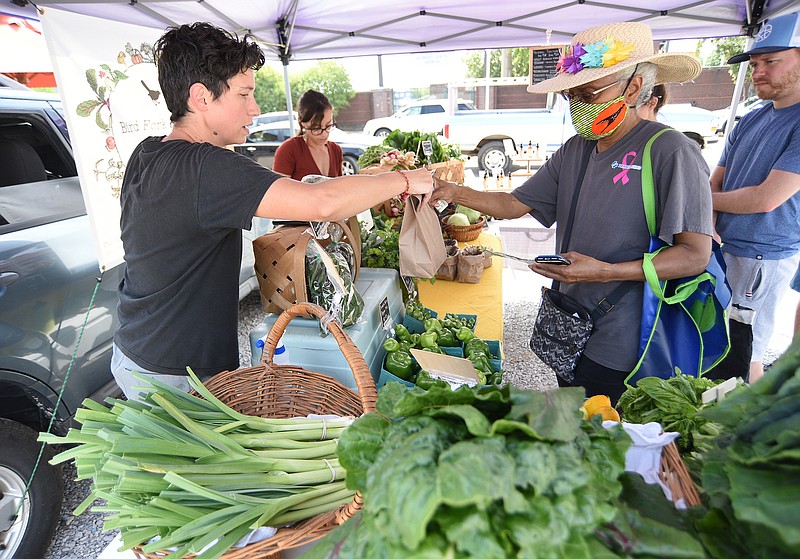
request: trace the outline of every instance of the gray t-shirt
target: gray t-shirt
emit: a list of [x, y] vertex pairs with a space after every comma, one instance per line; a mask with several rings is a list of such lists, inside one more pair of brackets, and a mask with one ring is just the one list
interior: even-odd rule
[[[575, 251], [609, 263], [639, 260], [649, 249], [649, 237], [642, 200], [641, 169], [643, 151], [646, 142], [665, 125], [643, 120], [611, 148], [602, 153], [592, 152], [580, 193], [568, 246], [562, 247], [564, 231], [560, 224], [566, 224], [577, 177], [587, 141], [578, 136], [571, 137], [539, 171], [512, 193], [517, 199], [532, 209], [530, 214], [547, 227], [557, 221], [557, 252]], [[665, 243], [672, 244], [674, 235], [681, 232], [693, 232], [711, 235], [713, 231], [708, 166], [702, 157], [697, 143], [680, 133], [669, 131], [658, 137], [650, 150], [656, 192], [657, 234]], [[599, 364], [616, 370], [630, 371], [637, 363], [643, 287], [637, 286], [627, 292], [610, 313], [597, 319], [585, 352], [586, 356]], [[560, 289], [591, 310], [618, 286], [619, 282], [561, 285]]]

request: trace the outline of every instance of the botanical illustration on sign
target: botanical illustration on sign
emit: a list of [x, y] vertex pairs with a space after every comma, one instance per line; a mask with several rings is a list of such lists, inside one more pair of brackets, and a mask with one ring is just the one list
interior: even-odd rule
[[[105, 135], [105, 149], [108, 153], [108, 157], [98, 159], [94, 164], [94, 174], [98, 181], [103, 180], [108, 183], [115, 198], [119, 197], [125, 169], [125, 158], [120, 152], [117, 134], [120, 132], [139, 131], [138, 122], [135, 128], [124, 122], [115, 122], [111, 101], [114, 94], [124, 87], [138, 86], [138, 93], [145, 93], [154, 104], [161, 103], [161, 93], [157, 81], [152, 78], [155, 74], [155, 61], [152, 45], [142, 42], [138, 48], [134, 48], [129, 41], [122, 51], [118, 52], [115, 68], [108, 64], [100, 64], [98, 68], [88, 68], [85, 73], [87, 83], [94, 93], [94, 97], [79, 103], [76, 112], [78, 116], [89, 118], [93, 116], [96, 124]], [[144, 66], [150, 66], [145, 71]], [[115, 108], [119, 108], [115, 102]]]

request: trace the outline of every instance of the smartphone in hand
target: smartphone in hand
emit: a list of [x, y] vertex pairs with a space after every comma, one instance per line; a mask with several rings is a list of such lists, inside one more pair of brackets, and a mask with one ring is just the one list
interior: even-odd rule
[[552, 254], [554, 255], [540, 255], [535, 257], [534, 260], [536, 263], [545, 264], [568, 265], [572, 263], [570, 260], [560, 255]]

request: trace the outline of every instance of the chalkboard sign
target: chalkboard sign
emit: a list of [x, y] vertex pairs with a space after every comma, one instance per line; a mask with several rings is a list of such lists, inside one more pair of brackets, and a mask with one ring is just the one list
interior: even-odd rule
[[554, 77], [557, 75], [556, 68], [557, 63], [561, 54], [567, 45], [552, 45], [541, 47], [531, 47], [529, 64], [530, 72], [530, 84], [535, 84]]

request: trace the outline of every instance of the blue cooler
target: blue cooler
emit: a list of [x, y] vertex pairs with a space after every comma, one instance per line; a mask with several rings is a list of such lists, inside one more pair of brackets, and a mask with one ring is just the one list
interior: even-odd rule
[[[392, 269], [374, 268], [361, 268], [355, 286], [364, 299], [364, 310], [361, 318], [366, 323], [350, 326], [344, 330], [358, 348], [365, 360], [375, 381], [379, 378], [385, 354], [383, 342], [387, 336], [383, 328], [382, 315], [391, 317], [393, 325], [402, 321], [405, 313], [398, 271]], [[351, 369], [333, 336], [321, 337], [318, 320], [297, 317], [290, 322], [283, 336], [283, 342], [290, 357], [291, 364], [315, 372], [329, 375], [345, 386], [356, 389]], [[255, 344], [267, 335], [279, 315], [274, 313], [267, 313], [263, 321], [249, 333], [252, 365], [259, 365], [263, 350]]]

